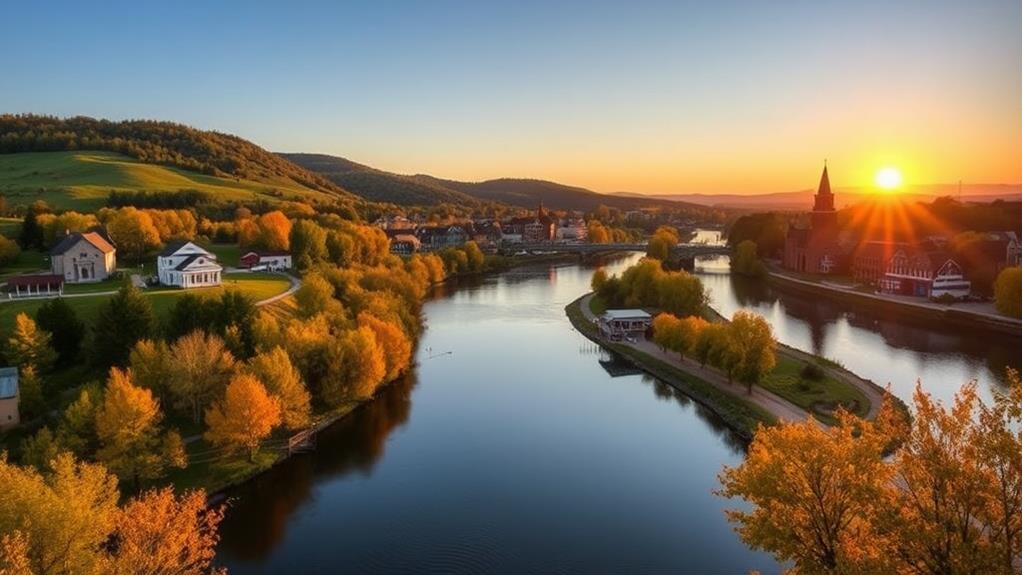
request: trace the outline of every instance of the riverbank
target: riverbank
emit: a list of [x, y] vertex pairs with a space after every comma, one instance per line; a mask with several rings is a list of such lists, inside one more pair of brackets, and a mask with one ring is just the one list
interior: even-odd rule
[[[660, 359], [630, 344], [606, 341], [599, 336], [588, 305], [591, 294], [586, 294], [570, 303], [565, 309], [568, 319], [578, 332], [599, 345], [626, 358], [642, 370], [672, 386], [716, 414], [727, 426], [743, 439], [751, 440], [759, 424], [774, 424], [778, 419], [774, 412], [747, 397], [742, 397], [722, 390], [720, 386], [704, 380], [705, 374], [694, 375], [690, 371], [681, 369], [667, 358]], [[798, 407], [791, 405], [786, 411], [791, 417], [798, 417]]]
[[[820, 412], [816, 403], [806, 405], [806, 396], [792, 386], [778, 390], [790, 397], [785, 397], [761, 386], [754, 386], [752, 394], [748, 394], [742, 385], [728, 382], [726, 377], [717, 371], [690, 363], [673, 353], [665, 352], [651, 342], [644, 340], [633, 343], [607, 341], [600, 337], [594, 323], [595, 315], [590, 307], [592, 294], [586, 294], [567, 306], [566, 312], [574, 328], [596, 343], [631, 360], [636, 366], [673, 386], [716, 413], [740, 436], [750, 438], [759, 423], [771, 424], [779, 420], [800, 421], [811, 416], [825, 423], [834, 419], [825, 412]], [[874, 418], [878, 413], [885, 394], [884, 390], [872, 382], [861, 378], [839, 366], [796, 349], [781, 345], [778, 349], [778, 367], [775, 371], [793, 372], [777, 376], [790, 379], [799, 371], [796, 367], [809, 363], [817, 364], [831, 379], [832, 385], [839, 382], [847, 392], [842, 394], [858, 406], [859, 416]], [[803, 404], [798, 406], [792, 399]]]
[[1022, 320], [1006, 317], [993, 312], [966, 309], [962, 307], [971, 304], [955, 304], [949, 305], [926, 301], [911, 301], [907, 297], [868, 293], [831, 284], [824, 284], [794, 277], [771, 269], [767, 277], [771, 284], [780, 289], [825, 296], [834, 300], [862, 306], [874, 311], [897, 314], [902, 317], [969, 328], [977, 328], [1022, 337]]

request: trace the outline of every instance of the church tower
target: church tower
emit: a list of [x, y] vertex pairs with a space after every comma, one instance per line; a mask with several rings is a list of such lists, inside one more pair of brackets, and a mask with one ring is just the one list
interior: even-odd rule
[[834, 196], [831, 190], [827, 167], [825, 163], [817, 193], [814, 198], [814, 205], [811, 217], [813, 236], [817, 239], [830, 239], [831, 233], [836, 237], [837, 227], [837, 213], [834, 206]]

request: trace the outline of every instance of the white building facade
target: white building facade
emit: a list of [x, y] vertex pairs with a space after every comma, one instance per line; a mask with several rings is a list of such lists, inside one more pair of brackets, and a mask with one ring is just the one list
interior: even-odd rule
[[217, 262], [216, 256], [192, 242], [176, 242], [169, 245], [159, 255], [157, 259], [158, 278], [161, 284], [184, 288], [221, 286], [223, 268]]

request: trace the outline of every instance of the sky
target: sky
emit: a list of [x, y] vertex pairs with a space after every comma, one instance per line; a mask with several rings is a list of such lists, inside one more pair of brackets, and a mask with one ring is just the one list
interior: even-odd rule
[[880, 167], [898, 166], [907, 184], [1022, 182], [1022, 0], [1012, 0], [660, 2], [448, 1], [443, 0], [346, 2], [40, 2], [5, 2], [0, 40], [0, 112], [165, 120], [236, 134], [273, 151], [328, 153], [398, 173], [425, 173], [468, 181], [508, 176], [550, 179], [606, 192], [675, 193], [757, 193], [790, 191], [815, 187], [825, 157], [834, 186], [869, 186]]

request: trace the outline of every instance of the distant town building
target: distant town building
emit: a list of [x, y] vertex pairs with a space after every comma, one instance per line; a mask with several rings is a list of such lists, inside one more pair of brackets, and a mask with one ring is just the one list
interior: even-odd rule
[[421, 244], [422, 249], [430, 251], [437, 251], [442, 249], [459, 247], [465, 244], [469, 238], [467, 233], [462, 226], [455, 224], [454, 225], [430, 227], [421, 227], [415, 230], [415, 234]]
[[390, 236], [390, 252], [401, 255], [410, 255], [418, 252], [421, 248], [421, 242], [416, 236], [410, 233], [401, 233]]
[[652, 315], [640, 309], [612, 309], [604, 312], [597, 320], [598, 327], [603, 336], [613, 340], [618, 340], [630, 337], [641, 337], [652, 324]]
[[5, 367], [0, 369], [0, 429], [16, 426], [20, 423], [19, 406], [19, 391], [18, 368], [14, 367]]
[[402, 215], [389, 215], [385, 216], [382, 216], [373, 222], [373, 225], [385, 230], [408, 230], [416, 228], [416, 224], [404, 216]]
[[59, 241], [50, 252], [52, 274], [62, 277], [66, 283], [85, 283], [98, 282], [106, 279], [116, 270], [116, 249], [106, 237], [97, 231], [83, 233], [77, 232], [69, 234]]
[[158, 278], [161, 284], [185, 288], [221, 286], [223, 268], [218, 263], [215, 255], [190, 241], [171, 242], [157, 257]]
[[244, 268], [256, 268], [265, 269], [271, 271], [279, 271], [290, 270], [292, 267], [292, 257], [290, 253], [281, 251], [251, 251], [241, 256], [239, 260], [240, 266]]
[[900, 249], [908, 248], [909, 244], [904, 242], [882, 241], [867, 241], [860, 244], [853, 253], [852, 264], [852, 274], [855, 280], [878, 285], [885, 275], [892, 256]]
[[916, 246], [900, 248], [892, 256], [881, 284], [881, 289], [883, 293], [920, 297], [937, 298], [947, 295], [956, 298], [963, 298], [969, 296], [971, 289], [971, 283], [965, 279], [962, 268], [947, 252], [926, 249], [933, 245], [924, 243]]
[[555, 240], [564, 242], [579, 241], [583, 241], [587, 239], [587, 227], [584, 219], [568, 219], [563, 221], [556, 227], [555, 236]]
[[556, 235], [556, 218], [552, 217], [545, 209], [541, 201], [535, 215], [516, 217], [501, 223], [502, 237], [502, 243], [536, 243], [553, 241]]
[[829, 274], [839, 272], [844, 262], [843, 254], [838, 238], [837, 213], [834, 206], [834, 196], [831, 190], [827, 168], [824, 166], [808, 228], [790, 228], [786, 237], [783, 264], [787, 269], [805, 273]]

